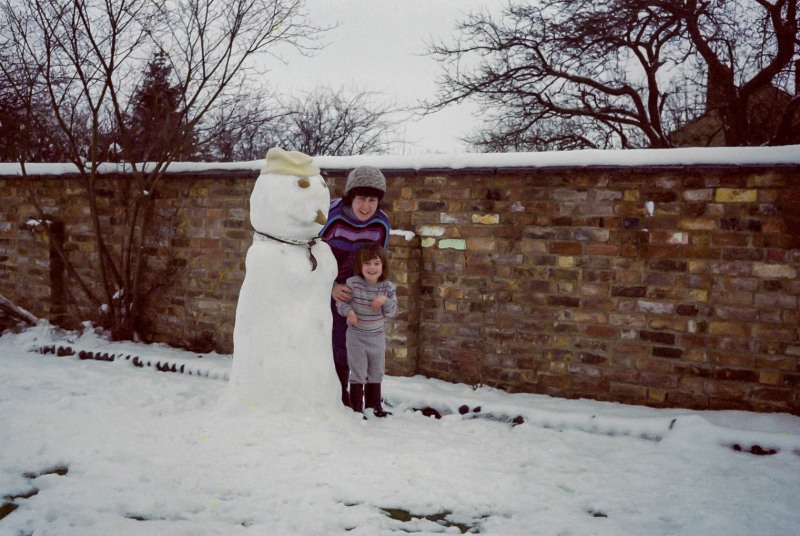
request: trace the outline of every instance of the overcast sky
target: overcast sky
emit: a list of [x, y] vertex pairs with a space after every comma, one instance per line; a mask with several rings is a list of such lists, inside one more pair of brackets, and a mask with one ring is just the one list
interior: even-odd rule
[[[439, 64], [425, 55], [426, 45], [433, 39], [453, 37], [456, 22], [463, 19], [466, 13], [482, 10], [498, 11], [506, 2], [502, 0], [306, 0], [312, 23], [325, 26], [339, 25], [324, 36], [328, 46], [310, 58], [296, 54], [286, 55], [287, 65], [276, 64], [268, 75], [269, 83], [283, 94], [307, 91], [321, 85], [379, 92], [400, 106], [414, 105], [419, 99], [433, 96], [436, 90], [435, 78], [443, 72]], [[411, 119], [400, 125], [398, 135], [406, 140], [404, 147], [398, 147], [397, 153], [414, 154], [464, 152], [467, 148], [457, 139], [468, 134], [475, 125], [476, 107], [468, 105], [445, 110], [432, 116]]]

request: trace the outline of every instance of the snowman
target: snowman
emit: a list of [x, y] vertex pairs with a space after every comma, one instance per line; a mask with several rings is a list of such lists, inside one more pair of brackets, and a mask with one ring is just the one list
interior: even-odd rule
[[229, 401], [272, 411], [307, 411], [311, 409], [341, 408], [340, 387], [333, 363], [331, 340], [332, 320], [329, 295], [337, 272], [337, 263], [328, 245], [316, 238], [327, 218], [330, 196], [327, 185], [310, 157], [300, 152], [271, 148], [266, 154], [266, 162], [250, 196], [250, 221], [256, 233], [246, 255], [246, 272], [237, 304], [233, 337], [234, 347], [229, 393]]

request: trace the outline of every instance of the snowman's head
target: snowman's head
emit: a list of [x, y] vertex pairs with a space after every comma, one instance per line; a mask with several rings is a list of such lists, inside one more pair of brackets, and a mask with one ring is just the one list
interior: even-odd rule
[[330, 193], [327, 185], [319, 173], [319, 169], [311, 165], [312, 159], [308, 155], [295, 151], [285, 151], [279, 148], [271, 148], [267, 153], [266, 164], [257, 180], [250, 198], [250, 218], [252, 226], [256, 231], [280, 238], [303, 240], [310, 240], [317, 236], [327, 219], [330, 200]]

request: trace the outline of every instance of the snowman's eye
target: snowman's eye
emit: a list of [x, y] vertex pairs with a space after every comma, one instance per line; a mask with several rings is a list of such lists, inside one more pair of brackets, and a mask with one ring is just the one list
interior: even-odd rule
[[310, 185], [310, 181], [306, 178], [301, 178], [303, 179], [299, 179], [298, 182], [299, 187], [304, 188], [308, 188]]

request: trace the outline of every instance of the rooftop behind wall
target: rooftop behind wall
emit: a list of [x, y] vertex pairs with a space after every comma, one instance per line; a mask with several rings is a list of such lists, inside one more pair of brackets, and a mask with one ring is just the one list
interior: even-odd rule
[[[491, 385], [511, 390], [660, 406], [800, 412], [800, 147], [634, 151], [404, 157], [317, 157], [334, 195], [341, 194], [348, 169], [365, 163], [383, 168], [389, 187], [384, 207], [397, 231], [390, 243], [391, 263], [400, 294], [401, 314], [390, 327], [387, 367], [390, 374], [422, 374], [450, 381]], [[185, 346], [210, 339], [220, 352], [231, 353], [234, 312], [252, 233], [248, 220], [248, 197], [263, 161], [233, 164], [180, 164], [174, 166], [155, 198], [156, 230], [149, 245], [155, 286], [147, 304], [152, 320], [145, 335], [156, 341]], [[4, 296], [40, 316], [52, 316], [69, 307], [70, 293], [57, 289], [59, 277], [70, 289], [70, 276], [52, 262], [46, 236], [24, 225], [34, 215], [33, 194], [52, 220], [63, 224], [63, 241], [73, 264], [86, 275], [95, 256], [87, 205], [79, 177], [64, 165], [31, 166], [25, 178], [12, 166], [0, 164], [0, 284]], [[118, 198], [124, 190], [125, 175], [108, 166], [101, 182], [103, 219], [117, 236]]]

